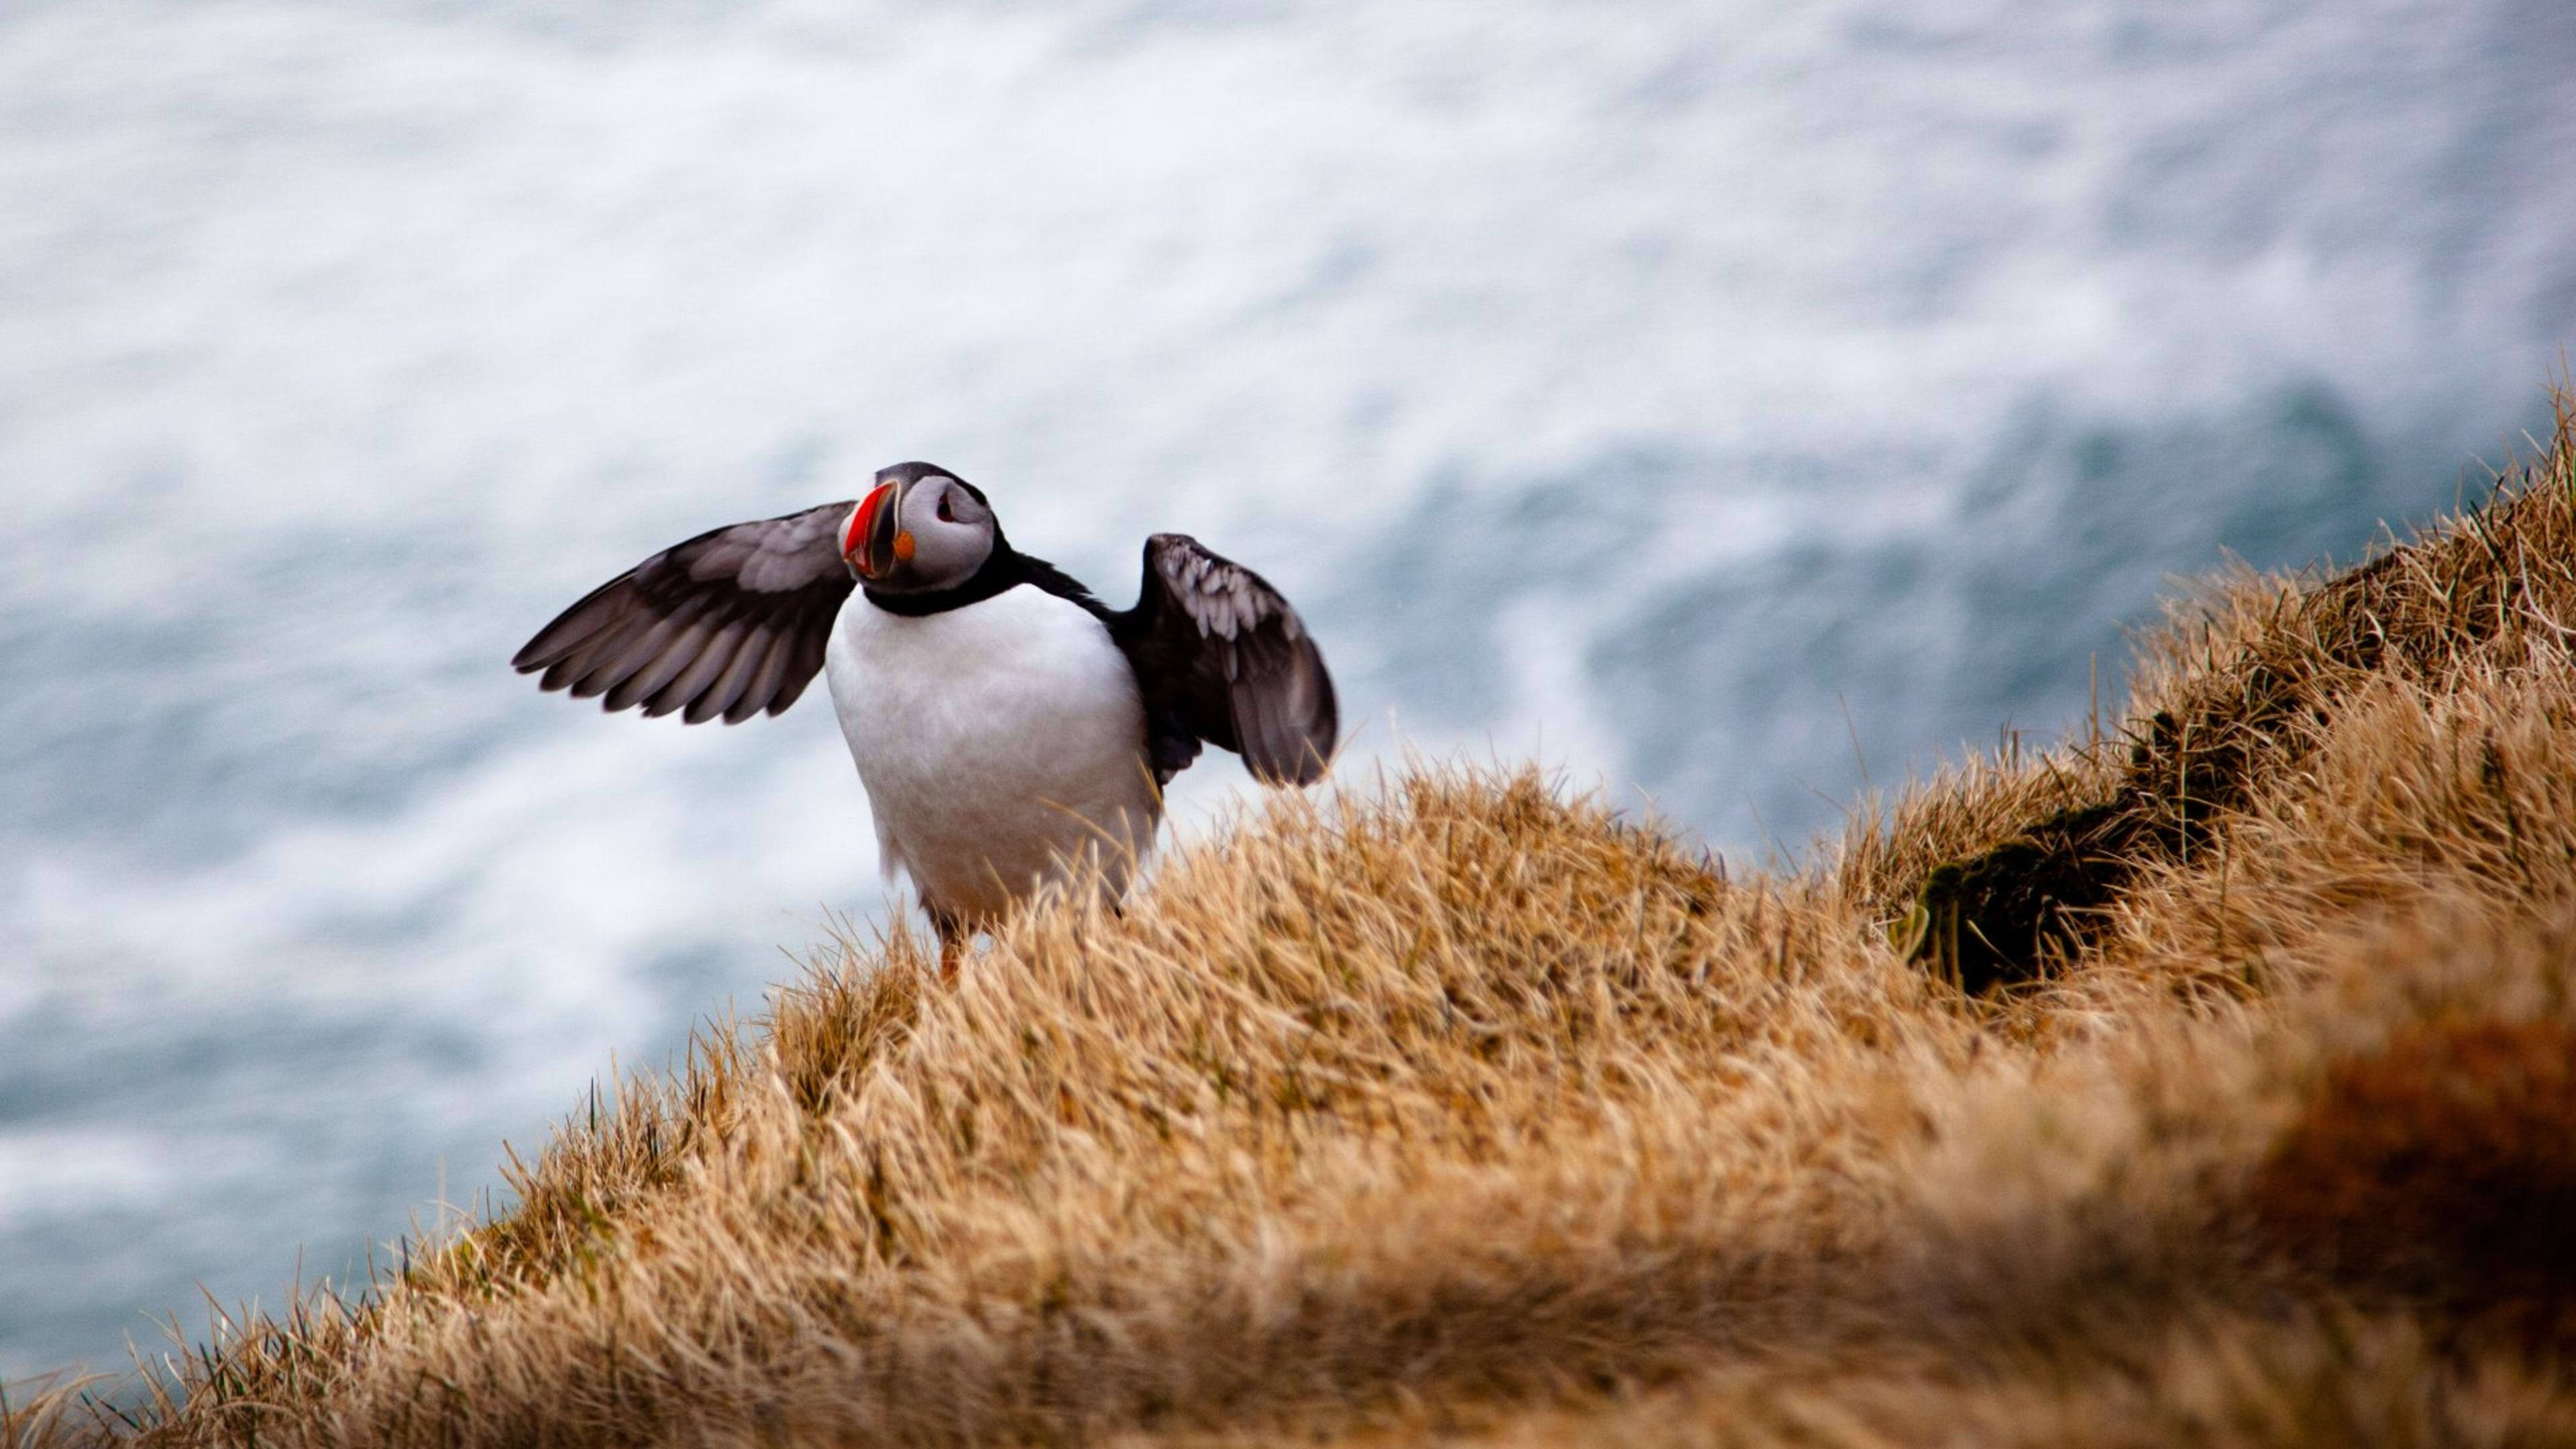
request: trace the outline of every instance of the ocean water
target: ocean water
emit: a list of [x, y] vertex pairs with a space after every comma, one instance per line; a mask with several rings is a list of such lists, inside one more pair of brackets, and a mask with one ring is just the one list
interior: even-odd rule
[[[492, 1189], [504, 1139], [531, 1151], [609, 1067], [660, 1064], [709, 1013], [757, 1006], [834, 912], [880, 921], [894, 908], [829, 711], [693, 730], [543, 698], [504, 664], [523, 637], [600, 578], [699, 528], [847, 495], [880, 463], [928, 456], [987, 487], [1017, 540], [1125, 601], [1144, 532], [1184, 529], [1260, 568], [1302, 605], [1338, 671], [1359, 765], [1408, 750], [1544, 761], [1745, 858], [1795, 850], [1857, 795], [2017, 728], [2044, 737], [2080, 718], [2169, 573], [2356, 556], [2376, 530], [2471, 498], [2529, 428], [2576, 327], [2576, 11], [2561, 0], [1878, 3], [895, 3], [11, 0], [0, 20], [0, 1376], [125, 1363], [124, 1341], [328, 1274]], [[1228, 761], [1186, 776], [1190, 830], [1251, 788]]]

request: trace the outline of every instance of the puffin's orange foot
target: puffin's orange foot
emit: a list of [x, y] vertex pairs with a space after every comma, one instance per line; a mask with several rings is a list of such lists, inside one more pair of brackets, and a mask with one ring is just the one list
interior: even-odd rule
[[924, 909], [930, 916], [940, 944], [939, 978], [943, 986], [953, 986], [957, 978], [958, 969], [972, 931], [963, 918], [925, 901]]

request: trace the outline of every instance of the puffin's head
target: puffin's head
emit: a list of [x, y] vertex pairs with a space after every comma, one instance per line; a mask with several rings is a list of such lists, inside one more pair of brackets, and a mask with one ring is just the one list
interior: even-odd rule
[[858, 503], [844, 533], [843, 557], [855, 576], [869, 590], [889, 594], [927, 592], [959, 586], [973, 577], [993, 553], [1000, 536], [991, 508], [979, 490], [934, 465], [911, 461], [879, 471], [876, 486]]

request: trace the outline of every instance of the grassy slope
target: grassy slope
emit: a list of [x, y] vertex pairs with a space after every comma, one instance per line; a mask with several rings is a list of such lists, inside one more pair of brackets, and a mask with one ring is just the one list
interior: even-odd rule
[[[176, 1443], [1110, 1439], [1773, 1443], [2576, 1442], [2576, 1083], [2576, 457], [2564, 426], [2553, 451], [2487, 508], [2329, 586], [2241, 578], [2215, 587], [2150, 641], [2119, 738], [1960, 770], [1885, 805], [1809, 871], [1728, 878], [1682, 843], [1527, 777], [1421, 770], [1270, 808], [1168, 866], [1123, 918], [1040, 910], [940, 990], [915, 938], [827, 950], [767, 1020], [712, 1036], [682, 1078], [630, 1082], [610, 1115], [566, 1127], [519, 1184], [523, 1205], [378, 1288], [362, 1311], [249, 1323], [195, 1362], [150, 1436]], [[2080, 820], [2100, 891], [2043, 982], [1972, 1000], [1907, 956], [1935, 870], [2059, 840]]]

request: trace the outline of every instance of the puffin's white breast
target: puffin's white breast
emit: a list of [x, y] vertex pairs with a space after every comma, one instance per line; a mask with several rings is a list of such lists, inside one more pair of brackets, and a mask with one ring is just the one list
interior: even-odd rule
[[1146, 766], [1143, 706], [1132, 670], [1100, 621], [1079, 605], [1025, 584], [965, 607], [919, 617], [891, 614], [855, 592], [836, 623], [825, 662], [828, 686], [873, 812], [888, 872], [901, 863], [929, 905], [969, 918], [996, 918], [1086, 852], [1099, 854], [1112, 891], [1123, 890], [1131, 863], [1150, 848], [1160, 803]]

